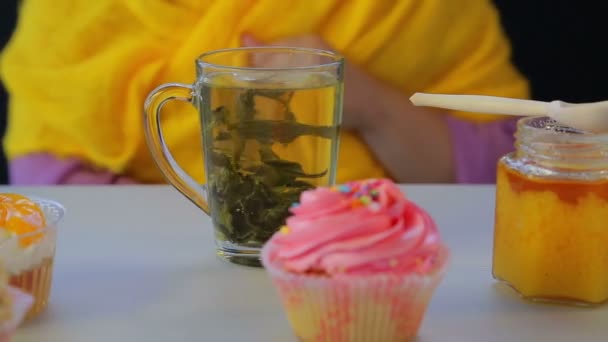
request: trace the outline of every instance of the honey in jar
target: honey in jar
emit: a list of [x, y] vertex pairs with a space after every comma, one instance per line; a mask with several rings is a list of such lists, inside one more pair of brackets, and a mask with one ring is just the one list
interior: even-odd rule
[[496, 208], [493, 257], [493, 277], [508, 283], [526, 299], [583, 304], [597, 304], [608, 300], [608, 134], [594, 134], [563, 127], [548, 118], [533, 117], [521, 119], [518, 123], [516, 138], [516, 151], [505, 156], [499, 161], [496, 188]]

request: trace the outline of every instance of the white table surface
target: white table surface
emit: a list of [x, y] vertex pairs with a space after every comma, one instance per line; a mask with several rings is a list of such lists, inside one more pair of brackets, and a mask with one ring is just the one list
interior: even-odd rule
[[[126, 187], [54, 187], [16, 188], [0, 187], [0, 192], [13, 191], [53, 198], [67, 206], [68, 213], [60, 229], [50, 307], [43, 315], [21, 327], [15, 338], [16, 342], [176, 341], [295, 341], [270, 282], [263, 270], [228, 264], [215, 257], [210, 220], [187, 200], [167, 186], [130, 186]], [[594, 309], [535, 304], [522, 301], [508, 289], [495, 283], [491, 276], [491, 262], [494, 198], [494, 186], [405, 186], [406, 193], [434, 216], [453, 254], [450, 269], [433, 298], [420, 332], [419, 341], [608, 341], [608, 305]]]

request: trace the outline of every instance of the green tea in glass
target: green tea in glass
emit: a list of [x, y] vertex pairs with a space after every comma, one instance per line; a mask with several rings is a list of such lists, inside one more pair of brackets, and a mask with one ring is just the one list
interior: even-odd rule
[[[301, 192], [319, 186], [326, 186], [335, 183], [337, 157], [342, 107], [344, 62], [342, 57], [331, 52], [312, 49], [281, 47], [258, 47], [220, 50], [203, 54], [196, 61], [197, 78], [194, 85], [166, 84], [152, 91], [145, 104], [146, 139], [152, 155], [166, 180], [210, 216], [214, 226], [217, 251], [220, 256], [238, 264], [259, 265], [259, 249], [284, 223], [291, 205], [297, 201]], [[160, 111], [163, 105], [173, 99], [192, 102], [200, 114], [206, 184], [198, 184], [180, 168], [162, 139]]]

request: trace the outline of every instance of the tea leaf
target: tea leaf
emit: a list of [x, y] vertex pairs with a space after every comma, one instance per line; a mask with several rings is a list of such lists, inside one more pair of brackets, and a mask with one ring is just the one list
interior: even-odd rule
[[245, 139], [249, 139], [256, 140], [264, 144], [271, 144], [275, 143], [288, 144], [292, 142], [297, 138], [301, 136], [316, 136], [329, 139], [336, 134], [336, 128], [329, 126], [318, 126], [310, 125], [284, 120], [249, 120], [247, 121], [242, 121], [236, 124], [228, 125], [229, 130], [238, 132], [239, 135]]
[[[319, 178], [327, 175], [327, 170], [319, 173], [306, 173], [298, 162], [281, 159], [272, 149], [274, 143], [289, 144], [299, 137], [307, 135], [331, 139], [338, 133], [336, 128], [303, 124], [295, 121], [296, 117], [289, 107], [294, 92], [272, 89], [248, 89], [239, 96], [235, 116], [235, 122], [229, 123], [230, 111], [222, 106], [213, 110], [213, 118], [210, 130], [216, 132], [214, 142], [230, 143], [231, 148], [215, 146], [207, 160], [210, 164], [207, 180], [210, 196], [210, 205], [215, 226], [223, 239], [244, 246], [261, 247], [284, 222], [289, 214], [288, 210], [292, 203], [297, 202], [302, 191], [310, 189], [315, 186], [301, 179]], [[255, 96], [260, 96], [277, 101], [284, 107], [282, 120], [257, 120], [258, 112], [255, 106]], [[247, 165], [240, 159], [248, 143], [257, 142], [260, 162], [254, 165]]]

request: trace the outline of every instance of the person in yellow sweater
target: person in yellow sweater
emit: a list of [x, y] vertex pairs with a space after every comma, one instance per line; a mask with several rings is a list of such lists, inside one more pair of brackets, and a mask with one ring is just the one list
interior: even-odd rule
[[[215, 49], [259, 45], [284, 45], [327, 48], [345, 55], [348, 65], [345, 76], [344, 120], [337, 174], [338, 182], [368, 177], [390, 177], [400, 182], [488, 182], [494, 180], [496, 159], [512, 147], [513, 121], [469, 113], [443, 112], [412, 106], [407, 98], [415, 91], [491, 95], [524, 98], [528, 96], [528, 85], [510, 62], [510, 48], [501, 28], [496, 10], [488, 0], [349, 0], [304, 1], [299, 0], [110, 0], [97, 2], [86, 0], [25, 0], [21, 6], [16, 31], [0, 58], [0, 74], [10, 95], [8, 126], [4, 143], [10, 166], [10, 179], [13, 184], [159, 183], [164, 181], [149, 154], [143, 137], [142, 106], [146, 95], [157, 85], [167, 82], [193, 83], [193, 62], [201, 53]], [[198, 118], [193, 108], [169, 107], [165, 110], [190, 111], [181, 115], [166, 115], [164, 135], [174, 155], [186, 171], [200, 182], [204, 179]]]

